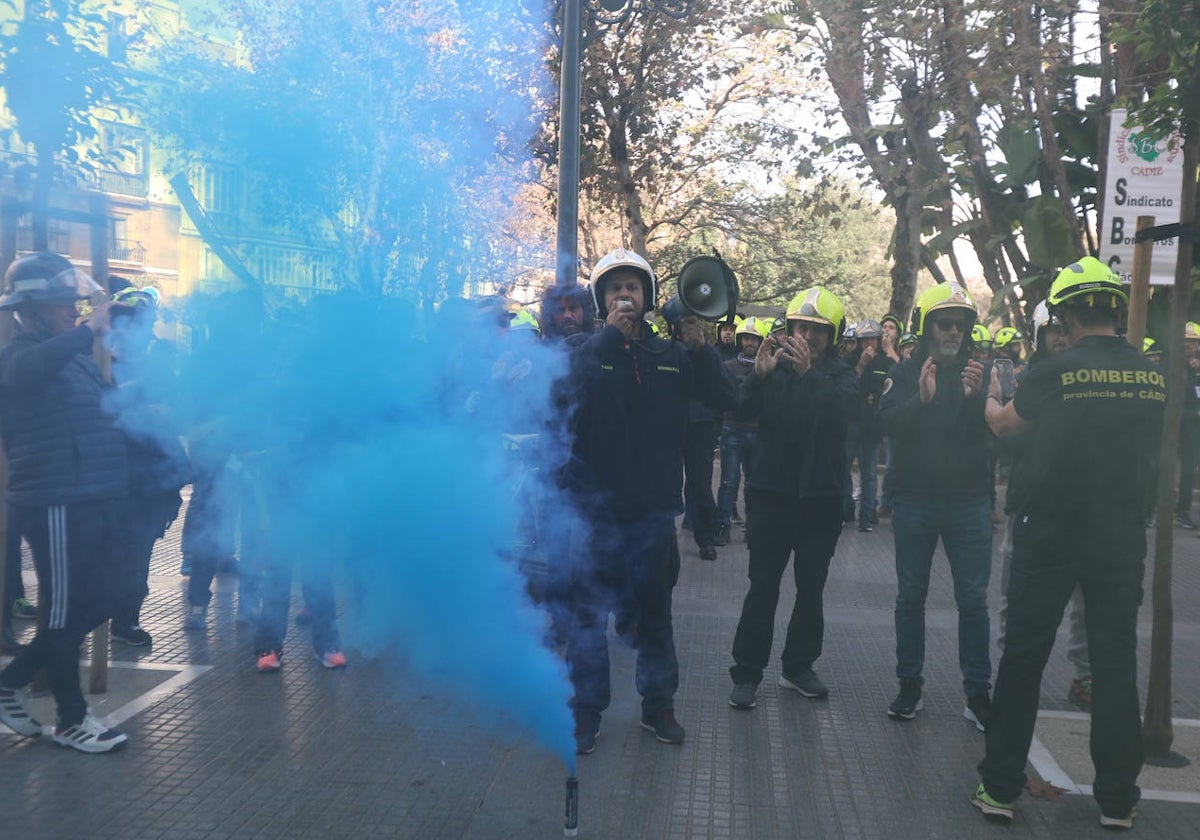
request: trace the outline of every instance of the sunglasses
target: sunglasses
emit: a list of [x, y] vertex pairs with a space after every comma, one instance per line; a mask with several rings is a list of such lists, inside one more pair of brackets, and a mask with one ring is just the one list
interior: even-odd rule
[[938, 318], [931, 321], [934, 327], [941, 331], [946, 332], [956, 329], [960, 332], [966, 332], [967, 328], [966, 324], [963, 320], [950, 318]]

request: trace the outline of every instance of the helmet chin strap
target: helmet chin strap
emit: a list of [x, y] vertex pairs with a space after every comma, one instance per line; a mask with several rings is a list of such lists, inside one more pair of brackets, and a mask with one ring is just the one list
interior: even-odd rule
[[50, 337], [54, 334], [52, 329], [36, 306], [29, 306], [16, 309], [14, 317], [25, 333], [36, 337]]

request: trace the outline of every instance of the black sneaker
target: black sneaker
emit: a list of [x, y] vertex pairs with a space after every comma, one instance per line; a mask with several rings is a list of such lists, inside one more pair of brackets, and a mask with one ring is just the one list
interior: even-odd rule
[[1188, 530], [1196, 530], [1197, 528], [1196, 524], [1188, 513], [1176, 513], [1174, 519], [1176, 525]]
[[779, 680], [779, 685], [784, 688], [793, 690], [805, 697], [815, 699], [827, 697], [830, 691], [811, 669], [793, 677], [781, 676]]
[[684, 740], [686, 730], [676, 721], [672, 708], [658, 713], [649, 718], [645, 717], [641, 719], [641, 727], [648, 731], [653, 732], [659, 742], [676, 745], [681, 744]]
[[870, 522], [860, 522], [857, 528], [858, 532], [872, 532], [873, 528]]
[[574, 734], [577, 755], [587, 755], [595, 751], [600, 727], [600, 715], [589, 712], [574, 711], [576, 724]]
[[137, 625], [127, 628], [111, 627], [110, 632], [112, 638], [131, 646], [150, 646], [152, 643], [152, 638], [150, 634]]
[[966, 719], [974, 723], [978, 731], [985, 731], [991, 717], [992, 705], [990, 697], [986, 690], [978, 694], [968, 697], [966, 707], [963, 714]]
[[753, 709], [756, 705], [757, 686], [752, 684], [735, 684], [729, 698], [729, 705], [734, 708], [744, 710], [748, 710]]
[[716, 546], [725, 546], [729, 544], [731, 538], [729, 525], [719, 525], [713, 540], [713, 544]]
[[715, 546], [710, 545], [700, 547], [699, 552], [700, 559], [706, 561], [715, 561], [717, 558], [717, 551]]
[[922, 709], [922, 693], [923, 679], [919, 677], [914, 679], [900, 679], [900, 690], [897, 696], [890, 705], [887, 712], [889, 717], [896, 720], [911, 720], [916, 717], [916, 713]]

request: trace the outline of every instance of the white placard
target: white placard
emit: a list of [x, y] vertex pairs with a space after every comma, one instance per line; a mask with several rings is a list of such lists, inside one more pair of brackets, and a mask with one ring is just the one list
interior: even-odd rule
[[[1183, 169], [1182, 139], [1177, 133], [1156, 142], [1147, 137], [1140, 126], [1123, 127], [1127, 112], [1123, 109], [1112, 109], [1104, 206], [1102, 215], [1104, 227], [1100, 237], [1100, 258], [1107, 263], [1127, 282], [1132, 280], [1134, 240], [1138, 215], [1152, 216], [1156, 226], [1180, 222], [1179, 205], [1182, 191]], [[1154, 243], [1150, 277], [1151, 284], [1168, 285], [1173, 284], [1178, 246], [1177, 238]]]

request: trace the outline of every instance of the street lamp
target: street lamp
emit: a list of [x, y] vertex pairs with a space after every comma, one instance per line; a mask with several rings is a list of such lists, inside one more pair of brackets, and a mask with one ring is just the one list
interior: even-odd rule
[[580, 139], [581, 71], [584, 11], [599, 26], [622, 26], [639, 12], [658, 12], [675, 19], [683, 19], [688, 13], [692, 0], [561, 0], [561, 28], [562, 34], [560, 103], [556, 286], [573, 287], [578, 283], [578, 201], [580, 170]]

